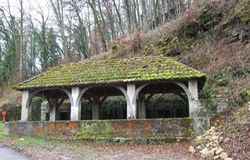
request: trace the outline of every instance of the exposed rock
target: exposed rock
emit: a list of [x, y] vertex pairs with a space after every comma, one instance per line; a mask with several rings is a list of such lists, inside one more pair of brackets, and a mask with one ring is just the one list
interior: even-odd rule
[[220, 143], [222, 143], [224, 139], [222, 138], [224, 137], [220, 137], [219, 140]]
[[195, 148], [200, 151], [200, 149], [201, 151], [203, 147], [202, 146], [202, 145], [200, 145]]
[[203, 158], [210, 157], [214, 156], [215, 148], [211, 149], [205, 148], [204, 149], [200, 151], [201, 155]]
[[226, 158], [223, 160], [232, 160], [232, 158]]
[[209, 148], [204, 148], [204, 149], [200, 151], [202, 157], [205, 158], [211, 156], [211, 152], [207, 149]]
[[189, 147], [189, 152], [194, 153], [196, 152], [195, 148], [192, 146]]
[[211, 146], [211, 143], [207, 143], [206, 146], [207, 148]]
[[211, 140], [214, 141], [219, 139], [219, 136], [213, 135], [215, 136], [212, 136]]
[[208, 132], [211, 133], [215, 132], [215, 128], [216, 129], [213, 125], [209, 130]]
[[227, 142], [231, 139], [229, 138], [225, 138], [224, 140], [223, 133], [224, 132], [217, 132], [215, 127], [211, 127], [209, 130], [202, 135], [196, 137], [194, 141], [195, 141], [195, 148], [189, 148], [190, 152], [194, 153], [192, 151], [193, 149], [198, 150], [201, 155], [201, 157], [206, 158], [219, 159], [223, 159], [228, 158], [228, 154], [226, 152], [222, 152], [225, 150], [219, 145], [224, 142]]
[[227, 142], [231, 139], [229, 138], [225, 138], [224, 141], [225, 144]]
[[220, 147], [218, 147], [215, 152], [216, 155], [218, 155], [223, 152], [223, 149]]
[[228, 158], [228, 154], [224, 152], [223, 151], [220, 155], [220, 158], [224, 160], [226, 158]]

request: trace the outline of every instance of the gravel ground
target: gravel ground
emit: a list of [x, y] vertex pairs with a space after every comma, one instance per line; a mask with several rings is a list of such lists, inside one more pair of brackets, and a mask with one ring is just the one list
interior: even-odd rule
[[188, 152], [189, 142], [174, 143], [170, 144], [158, 145], [145, 145], [123, 144], [114, 144], [94, 143], [71, 141], [63, 141], [49, 140], [34, 142], [24, 139], [12, 138], [0, 140], [0, 147], [11, 148], [24, 155], [28, 157], [32, 160], [95, 160], [156, 160], [189, 160], [197, 159], [192, 155]]

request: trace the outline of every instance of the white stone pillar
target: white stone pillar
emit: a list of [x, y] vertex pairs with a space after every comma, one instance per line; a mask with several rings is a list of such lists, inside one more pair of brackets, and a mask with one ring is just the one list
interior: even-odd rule
[[55, 103], [51, 104], [54, 106], [50, 106], [50, 116], [49, 120], [52, 122], [55, 122], [56, 120], [56, 108]]
[[49, 104], [47, 102], [43, 102], [42, 104], [41, 102], [41, 121], [46, 121], [47, 105]]
[[94, 98], [92, 105], [92, 119], [94, 120], [98, 120], [99, 118], [99, 98]]
[[139, 119], [145, 119], [146, 117], [146, 112], [145, 99], [145, 95], [142, 95], [140, 99], [139, 112]]
[[135, 84], [127, 84], [127, 93], [128, 97], [127, 104], [127, 119], [136, 119], [136, 99], [135, 94], [136, 88]]
[[78, 87], [73, 87], [72, 90], [72, 94], [71, 92], [72, 96], [71, 109], [71, 121], [76, 121], [81, 120], [81, 104], [77, 102], [77, 100], [80, 94], [80, 88]]
[[198, 85], [197, 80], [189, 80], [188, 83], [188, 88], [191, 95], [191, 100], [189, 100], [189, 114], [191, 117], [195, 117], [198, 116], [199, 108], [198, 90]]
[[30, 105], [29, 103], [29, 99], [30, 95], [29, 91], [22, 91], [22, 104], [21, 117], [21, 121], [26, 121], [30, 120], [31, 116], [31, 106], [28, 105]]

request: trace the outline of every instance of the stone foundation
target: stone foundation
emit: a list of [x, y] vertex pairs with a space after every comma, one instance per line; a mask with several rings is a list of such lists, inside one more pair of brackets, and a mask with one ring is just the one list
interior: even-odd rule
[[13, 135], [31, 136], [42, 137], [46, 137], [64, 139], [107, 139], [111, 140], [118, 141], [126, 139], [149, 139], [154, 140], [161, 139], [165, 140], [170, 139], [174, 140], [183, 139], [187, 139], [200, 134], [209, 128], [209, 120], [206, 118], [201, 117], [197, 118], [182, 118], [160, 119], [149, 119], [141, 120], [143, 119], [133, 120], [99, 120], [69, 121], [45, 122], [5, 122], [5, 130], [6, 134]]

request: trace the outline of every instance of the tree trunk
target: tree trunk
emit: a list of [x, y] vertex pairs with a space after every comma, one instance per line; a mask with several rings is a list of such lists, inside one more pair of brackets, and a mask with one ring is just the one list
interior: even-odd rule
[[147, 9], [146, 6], [146, 0], [141, 0], [141, 3], [142, 7], [141, 5], [142, 11], [142, 16], [143, 14], [142, 23], [142, 27], [144, 31], [147, 31], [148, 29], [149, 24], [148, 23]]
[[113, 5], [114, 5], [117, 16], [118, 18], [118, 22], [123, 36], [125, 34], [124, 31], [123, 27], [122, 22], [121, 16], [117, 6], [115, 2], [115, 0], [111, 0], [113, 1]]
[[64, 18], [64, 14], [63, 10], [64, 12], [63, 3], [62, 5], [63, 1], [61, 0], [56, 0], [56, 2], [53, 2], [53, 0], [50, 0], [51, 5], [56, 16], [56, 18], [60, 32], [63, 48], [63, 50], [64, 56], [66, 61], [70, 61], [71, 60], [71, 56], [69, 51], [67, 42], [67, 38], [65, 34], [65, 29]]
[[23, 55], [24, 57], [23, 52], [24, 50], [23, 45], [24, 41], [23, 43], [24, 39], [24, 30], [23, 25], [24, 21], [23, 16], [24, 12], [23, 11], [23, 0], [19, 0], [20, 4], [20, 18], [21, 16], [20, 23], [20, 54], [19, 59], [20, 57], [19, 62], [20, 60], [19, 65], [19, 74], [18, 79], [19, 83], [21, 81], [23, 81]]
[[115, 24], [114, 19], [114, 17], [112, 9], [112, 5], [111, 2], [110, 2], [103, 0], [103, 3], [105, 7], [107, 12], [107, 16], [109, 20], [111, 33], [111, 40], [113, 40], [116, 36], [115, 26], [114, 22]]
[[107, 51], [107, 45], [105, 37], [102, 26], [101, 27], [100, 21], [98, 17], [98, 12], [97, 14], [96, 6], [94, 1], [90, 2], [92, 1], [88, 0], [88, 3], [90, 7], [92, 10], [94, 16], [95, 22], [95, 23], [98, 27], [100, 34], [103, 47], [103, 51]]
[[130, 9], [131, 4], [130, 3], [129, 4], [130, 0], [124, 0], [125, 6], [126, 17], [128, 25], [128, 31], [130, 35], [132, 33], [131, 24], [131, 7]]

